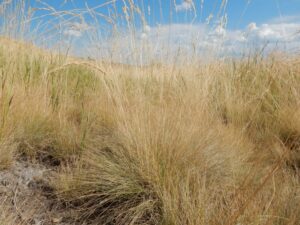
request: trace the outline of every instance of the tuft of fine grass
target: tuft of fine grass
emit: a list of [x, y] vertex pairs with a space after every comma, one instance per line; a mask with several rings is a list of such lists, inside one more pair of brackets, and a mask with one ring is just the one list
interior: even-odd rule
[[[69, 218], [70, 223], [89, 224], [120, 224], [207, 225], [232, 224], [255, 225], [265, 224], [288, 225], [297, 224], [300, 219], [299, 191], [300, 117], [300, 69], [297, 57], [274, 55], [263, 57], [259, 55], [227, 61], [217, 60], [206, 63], [191, 62], [182, 64], [137, 66], [83, 60], [48, 52], [25, 43], [0, 37], [0, 170], [5, 170], [16, 160], [22, 160], [24, 155], [32, 160], [49, 156], [61, 162], [55, 169], [47, 164], [48, 169], [55, 171], [51, 184], [53, 205], [59, 204], [64, 206], [63, 210], [72, 211], [74, 218]], [[18, 222], [5, 205], [0, 205], [0, 223], [13, 224]], [[133, 2], [129, 0], [131, 11], [138, 11]], [[36, 163], [45, 163], [42, 159]]]

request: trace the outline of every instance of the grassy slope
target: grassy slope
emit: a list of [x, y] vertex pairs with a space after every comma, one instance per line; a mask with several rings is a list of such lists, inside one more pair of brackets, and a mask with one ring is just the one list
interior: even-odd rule
[[[0, 46], [0, 169], [6, 169], [22, 154], [34, 159], [49, 155], [63, 162], [60, 167], [60, 172], [51, 182], [58, 200], [68, 203], [69, 208], [76, 208], [81, 222], [88, 221], [98, 224], [178, 224], [197, 225], [204, 224], [296, 224], [300, 221], [299, 188], [300, 120], [300, 67], [295, 60], [277, 56], [262, 60], [258, 56], [235, 62], [217, 62], [206, 65], [193, 64], [183, 68], [159, 66], [140, 68], [103, 65], [92, 66], [82, 62], [70, 63], [69, 59], [44, 53], [29, 46], [21, 48], [15, 43]], [[4, 210], [0, 210], [0, 217], [9, 219]], [[13, 220], [3, 224], [16, 224]], [[99, 68], [107, 73], [102, 73]]]

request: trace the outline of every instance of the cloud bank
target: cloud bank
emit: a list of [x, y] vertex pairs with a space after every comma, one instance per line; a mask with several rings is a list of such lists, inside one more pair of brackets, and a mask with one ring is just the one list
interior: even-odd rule
[[[206, 59], [210, 57], [239, 56], [249, 53], [254, 49], [259, 50], [267, 45], [266, 51], [285, 51], [294, 53], [300, 50], [300, 17], [296, 16], [292, 17], [288, 17], [276, 18], [263, 24], [250, 23], [242, 29], [231, 30], [216, 24], [212, 26], [205, 24], [178, 24], [150, 26], [143, 27], [140, 31], [133, 34], [123, 34], [119, 36], [105, 40], [100, 43], [92, 43], [86, 48], [92, 51], [86, 51], [89, 56], [97, 58], [109, 56], [114, 61], [131, 63], [129, 62], [136, 61], [142, 64], [155, 60], [160, 61], [165, 61], [176, 60], [180, 52], [187, 61], [191, 57], [201, 57]], [[72, 36], [78, 36], [74, 32]]]

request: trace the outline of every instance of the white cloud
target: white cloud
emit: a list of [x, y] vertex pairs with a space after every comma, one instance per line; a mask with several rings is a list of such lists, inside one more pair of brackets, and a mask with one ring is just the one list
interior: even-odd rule
[[69, 30], [65, 30], [64, 33], [65, 35], [70, 36], [77, 37], [81, 37], [82, 36], [82, 32], [78, 30], [67, 29]]
[[143, 28], [145, 33], [150, 33], [151, 29], [152, 28], [148, 25], [145, 25], [144, 28]]
[[226, 36], [226, 32], [225, 28], [224, 28], [221, 26], [217, 26], [214, 31], [214, 34], [219, 37], [221, 37], [221, 38]]
[[67, 23], [65, 31], [63, 33], [68, 36], [79, 37], [81, 37], [84, 32], [89, 30], [92, 28], [84, 22], [78, 23], [80, 22], [73, 22], [68, 24]]
[[259, 26], [258, 26], [254, 29], [248, 29], [248, 34], [249, 34], [248, 38], [251, 40], [267, 41], [271, 42], [284, 43], [288, 44], [288, 42], [293, 41], [299, 40], [299, 35], [297, 35], [297, 31], [300, 31], [300, 22], [298, 23], [277, 23], [263, 24]]
[[248, 32], [252, 32], [258, 29], [256, 24], [257, 23], [253, 22], [251, 23], [247, 26], [247, 30]]
[[147, 39], [148, 37], [147, 33], [143, 32], [141, 35], [141, 39]]
[[182, 11], [191, 10], [194, 6], [193, 0], [183, 0], [183, 2], [181, 4], [177, 5], [175, 5], [175, 9], [177, 12]]
[[[151, 27], [147, 26], [143, 27], [134, 37], [128, 34], [123, 35], [102, 43], [96, 48], [91, 47], [90, 49], [98, 49], [96, 54], [105, 55], [110, 55], [115, 60], [121, 62], [134, 62], [138, 57], [139, 63], [146, 63], [152, 60], [156, 60], [171, 61], [178, 56], [178, 51], [184, 55], [186, 60], [190, 57], [202, 57], [206, 59], [210, 57], [229, 56], [240, 55], [248, 52], [254, 49], [259, 49], [267, 43], [268, 51], [274, 50], [287, 51], [291, 52], [300, 47], [300, 21], [292, 21], [290, 18], [284, 22], [279, 22], [275, 19], [264, 24], [259, 25], [255, 23], [251, 23], [243, 29], [239, 29], [231, 30], [219, 25], [214, 26], [210, 26], [204, 23], [200, 24], [182, 24], [160, 25]], [[117, 49], [112, 55], [112, 49]], [[76, 31], [73, 35], [77, 35]]]
[[90, 27], [84, 22], [80, 23], [76, 22], [72, 23], [69, 25], [69, 26], [73, 28], [75, 30], [85, 31], [90, 29]]

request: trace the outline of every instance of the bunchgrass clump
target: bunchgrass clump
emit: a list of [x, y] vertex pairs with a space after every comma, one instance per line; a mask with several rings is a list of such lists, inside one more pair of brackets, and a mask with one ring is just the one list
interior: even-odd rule
[[[259, 225], [263, 224], [296, 225], [300, 220], [299, 190], [300, 148], [300, 69], [298, 56], [280, 55], [257, 55], [231, 60], [217, 60], [200, 63], [196, 60], [183, 63], [137, 65], [133, 63], [125, 65], [103, 60], [88, 60], [52, 52], [12, 38], [22, 31], [17, 23], [18, 32], [7, 37], [0, 37], [0, 171], [8, 172], [14, 162], [39, 163], [51, 171], [51, 179], [47, 177], [50, 186], [51, 209], [58, 208], [66, 213], [71, 212], [72, 217], [61, 218], [72, 224], [123, 224], [202, 225]], [[5, 205], [0, 205], [0, 224], [8, 225], [17, 224], [20, 219], [16, 213]], [[130, 32], [134, 33], [130, 24], [130, 9], [135, 16], [142, 14], [131, 0], [124, 11]], [[3, 13], [3, 29], [9, 29], [11, 25]], [[10, 200], [7, 194], [0, 192], [0, 199]], [[55, 9], [48, 9], [54, 14]]]

